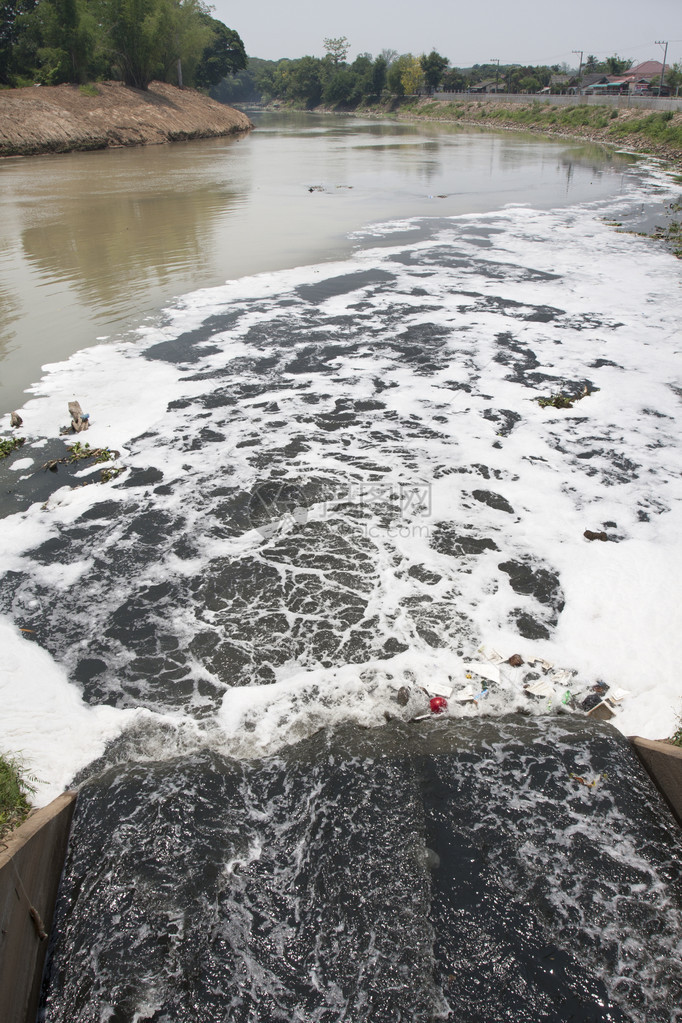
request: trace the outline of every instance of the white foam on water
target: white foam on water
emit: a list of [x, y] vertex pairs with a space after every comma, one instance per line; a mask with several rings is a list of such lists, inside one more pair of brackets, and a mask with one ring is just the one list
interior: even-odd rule
[[108, 706], [87, 706], [74, 686], [70, 684], [63, 669], [37, 643], [29, 641], [10, 621], [0, 617], [0, 693], [3, 709], [0, 743], [3, 751], [17, 757], [34, 781], [35, 792], [31, 801], [41, 807], [65, 790], [76, 773], [102, 754], [107, 743], [132, 724], [155, 716], [144, 710], [121, 710]]
[[[583, 695], [598, 681], [628, 691], [612, 721], [625, 732], [659, 739], [674, 730], [682, 705], [678, 676], [682, 655], [682, 625], [676, 591], [681, 565], [682, 452], [676, 427], [680, 404], [679, 261], [652, 241], [618, 233], [604, 221], [625, 203], [632, 207], [650, 198], [651, 184], [617, 200], [549, 211], [522, 206], [435, 222], [425, 240], [395, 245], [390, 234], [429, 227], [424, 219], [374, 226], [363, 237], [384, 239], [384, 247], [360, 249], [346, 261], [259, 275], [185, 296], [133, 342], [96, 346], [48, 368], [22, 412], [27, 438], [57, 438], [73, 398], [92, 416], [87, 442], [118, 450], [126, 473], [112, 484], [59, 489], [44, 503], [3, 519], [0, 570], [24, 578], [11, 603], [13, 621], [82, 587], [84, 596], [71, 607], [83, 640], [63, 647], [52, 622], [54, 656], [70, 670], [94, 649], [88, 635], [104, 635], [121, 606], [149, 589], [182, 586], [177, 602], [154, 612], [155, 628], [172, 630], [183, 652], [201, 635], [266, 665], [269, 675], [254, 680], [232, 660], [187, 653], [190, 674], [216, 694], [179, 703], [175, 712], [188, 718], [210, 707], [229, 751], [246, 756], [272, 751], [325, 725], [351, 719], [368, 726], [428, 708], [422, 687], [451, 687], [450, 715], [557, 712], [567, 689]], [[4, 624], [3, 635], [12, 647], [12, 671], [5, 670], [9, 736], [16, 747], [39, 758], [31, 768], [62, 785], [134, 717], [136, 710], [87, 706], [56, 662]], [[481, 681], [467, 671], [482, 644], [503, 655], [541, 656], [572, 675], [553, 685], [551, 697], [529, 698], [521, 674], [505, 667], [500, 683], [476, 700], [457, 699]], [[276, 478], [311, 491], [298, 511], [273, 514], [272, 522], [234, 524], [235, 504], [220, 508], [219, 485], [230, 500]], [[58, 720], [84, 737], [67, 756], [62, 743], [47, 743], [22, 690], [40, 655], [48, 692], [70, 693]], [[113, 502], [121, 514], [105, 513], [96, 553], [84, 547], [50, 563], [35, 559], [35, 550]], [[210, 316], [219, 324], [177, 364], [143, 357], [146, 350], [198, 328]], [[157, 553], [137, 567], [140, 535], [129, 527], [131, 502], [163, 524], [151, 528]], [[540, 408], [537, 399], [586, 379], [597, 388], [569, 409]], [[526, 592], [500, 564], [546, 574], [549, 597]], [[113, 676], [126, 671], [137, 655], [124, 633], [108, 648]], [[164, 486], [126, 490], [129, 470], [162, 472]], [[128, 682], [116, 682], [109, 700], [136, 702]], [[129, 574], [110, 574], [103, 568], [122, 554], [130, 557]], [[325, 282], [357, 274], [357, 286], [325, 289]], [[348, 403], [377, 405], [337, 423]], [[583, 530], [607, 531], [610, 542], [587, 541]], [[530, 617], [540, 624], [532, 638], [517, 623]], [[326, 629], [335, 639], [323, 654], [317, 638]], [[141, 705], [155, 708], [152, 675]], [[402, 685], [410, 692], [405, 710], [395, 702]], [[249, 590], [259, 571], [270, 581]], [[203, 583], [216, 593], [205, 601]]]

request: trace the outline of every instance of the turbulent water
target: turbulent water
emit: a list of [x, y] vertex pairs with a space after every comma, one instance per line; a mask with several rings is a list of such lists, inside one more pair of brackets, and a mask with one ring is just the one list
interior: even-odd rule
[[476, 723], [393, 725], [365, 732], [345, 727], [332, 736], [322, 732], [279, 757], [239, 762], [205, 750], [177, 761], [107, 771], [81, 791], [61, 898], [46, 1019], [62, 1023], [103, 1020], [190, 1023], [214, 1021], [436, 1021], [529, 1023], [665, 1021], [680, 1019], [680, 892], [677, 836], [649, 803], [648, 783], [618, 733], [568, 720], [539, 726], [507, 718], [500, 727]]
[[[23, 413], [28, 442], [0, 468], [4, 504], [0, 631], [14, 732], [56, 787], [95, 775], [82, 789], [64, 893], [48, 1020], [479, 1020], [669, 1020], [680, 1001], [680, 896], [672, 831], [643, 815], [643, 783], [615, 732], [583, 729], [586, 710], [606, 696], [621, 730], [659, 737], [668, 731], [679, 701], [680, 622], [675, 590], [681, 564], [679, 265], [664, 248], [613, 228], [615, 221], [635, 226], [645, 204], [675, 197], [654, 174], [616, 199], [550, 209], [513, 205], [491, 213], [386, 222], [356, 233], [354, 254], [343, 261], [254, 276], [185, 296], [134, 340], [92, 348], [50, 368]], [[68, 462], [58, 431], [70, 399], [78, 397], [93, 426], [75, 440], [111, 450], [113, 462]], [[449, 699], [444, 719], [417, 724], [436, 693]], [[556, 394], [572, 399], [569, 409], [540, 405]], [[507, 716], [535, 715], [535, 731]], [[474, 753], [457, 752], [458, 735], [467, 737]]]

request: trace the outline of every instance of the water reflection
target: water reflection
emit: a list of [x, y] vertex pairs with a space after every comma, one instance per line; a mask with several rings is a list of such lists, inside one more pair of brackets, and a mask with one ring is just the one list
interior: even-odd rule
[[216, 220], [228, 214], [244, 198], [242, 193], [222, 188], [198, 187], [188, 192], [168, 191], [157, 193], [151, 180], [149, 193], [122, 197], [113, 203], [110, 196], [98, 194], [75, 206], [66, 220], [57, 209], [51, 221], [24, 229], [21, 237], [24, 253], [31, 266], [42, 275], [72, 283], [85, 301], [98, 303], [102, 312], [107, 315], [124, 312], [132, 297], [155, 285], [168, 288], [176, 274], [203, 266], [210, 273], [212, 241], [211, 234]]
[[183, 293], [244, 275], [343, 257], [352, 249], [349, 233], [374, 221], [419, 216], [447, 216], [498, 208], [506, 202], [530, 202], [543, 206], [613, 194], [621, 188], [620, 172], [631, 164], [625, 157], [601, 149], [507, 133], [500, 135], [452, 125], [403, 123], [298, 114], [260, 114], [255, 132], [245, 137], [55, 157], [19, 158], [0, 163], [0, 413], [23, 404], [22, 389], [40, 376], [40, 365], [60, 359], [104, 336], [121, 336]]

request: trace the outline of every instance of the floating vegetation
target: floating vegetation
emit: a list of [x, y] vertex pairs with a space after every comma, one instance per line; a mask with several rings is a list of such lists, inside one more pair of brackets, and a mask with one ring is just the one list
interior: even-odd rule
[[543, 397], [536, 399], [541, 408], [552, 407], [559, 409], [569, 409], [573, 408], [573, 403], [586, 395], [568, 396], [559, 393], [548, 397]]
[[15, 450], [22, 446], [25, 442], [25, 438], [16, 437], [16, 438], [0, 439], [0, 458], [6, 458]]
[[69, 454], [68, 461], [73, 462], [85, 459], [93, 459], [95, 463], [102, 463], [113, 460], [118, 454], [107, 447], [93, 448], [87, 443], [76, 442], [68, 448]]
[[[106, 447], [100, 447], [92, 448], [89, 443], [77, 441], [67, 448], [68, 454], [61, 458], [53, 459], [43, 465], [43, 469], [57, 472], [59, 464], [71, 464], [83, 461], [89, 461], [93, 465], [112, 462], [119, 457], [119, 452]], [[100, 471], [100, 483], [106, 483], [116, 478], [124, 471], [124, 467], [110, 466]]]
[[657, 227], [653, 233], [653, 237], [662, 241], [670, 246], [674, 255], [678, 258], [682, 258], [682, 221], [674, 219], [674, 215], [682, 212], [682, 203], [678, 203], [670, 202], [666, 209], [666, 215], [669, 219], [668, 224], [664, 227]]
[[110, 467], [112, 468], [102, 469], [100, 476], [100, 482], [106, 483], [116, 478], [124, 471], [123, 467]]

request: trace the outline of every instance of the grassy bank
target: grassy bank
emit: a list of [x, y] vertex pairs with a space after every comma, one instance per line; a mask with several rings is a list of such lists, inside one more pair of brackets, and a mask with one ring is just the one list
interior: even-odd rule
[[6, 755], [0, 755], [0, 839], [17, 827], [25, 820], [31, 809], [28, 799], [33, 790], [25, 775], [20, 763], [14, 758]]
[[505, 103], [501, 101], [467, 100], [448, 102], [436, 100], [409, 100], [400, 104], [395, 110], [396, 116], [465, 124], [535, 131], [550, 135], [571, 136], [623, 147], [660, 156], [677, 163], [682, 162], [682, 111], [648, 112], [627, 108], [620, 109], [602, 106], [579, 105], [560, 107], [536, 100], [522, 105]]

